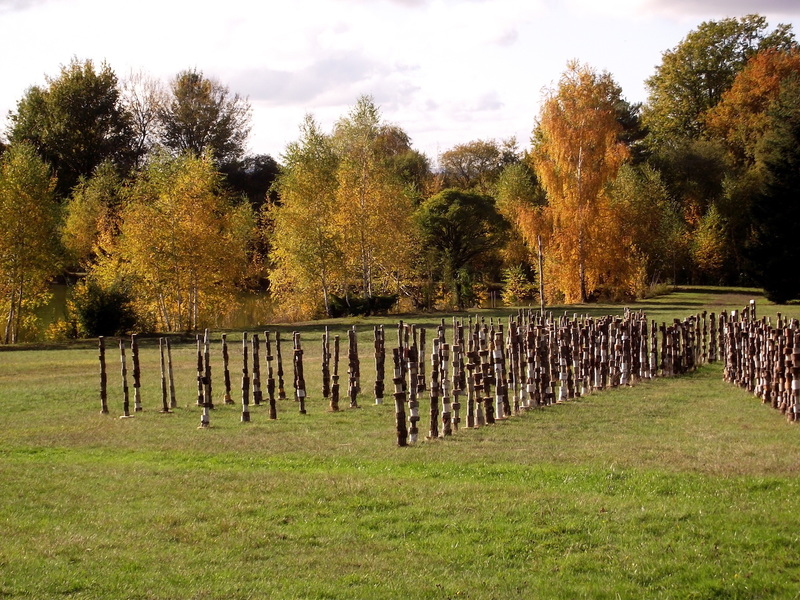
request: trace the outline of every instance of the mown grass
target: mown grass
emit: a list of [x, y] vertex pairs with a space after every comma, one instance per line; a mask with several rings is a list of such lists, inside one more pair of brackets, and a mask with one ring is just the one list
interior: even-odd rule
[[[200, 430], [194, 378], [194, 348], [190, 343], [175, 347], [180, 408], [169, 415], [161, 415], [157, 347], [144, 339], [142, 353], [144, 413], [121, 420], [121, 391], [113, 346], [109, 351], [111, 415], [100, 415], [95, 348], [0, 352], [0, 598], [797, 598], [800, 593], [800, 510], [800, 430], [747, 393], [723, 383], [720, 365], [710, 365], [687, 377], [652, 381], [539, 410], [487, 427], [402, 449], [395, 447], [393, 404], [373, 405], [369, 393], [372, 375], [370, 334], [373, 323], [395, 323], [389, 318], [355, 320], [360, 332], [363, 389], [361, 409], [330, 413], [319, 394], [319, 323], [285, 328], [302, 330], [310, 395], [308, 415], [300, 415], [293, 400], [279, 402], [279, 420], [268, 421], [266, 406], [252, 408], [252, 423], [239, 423], [240, 406], [216, 405], [209, 429]], [[646, 311], [663, 321], [701, 310], [741, 308], [753, 293], [724, 294], [719, 290], [692, 290], [646, 301]], [[232, 376], [238, 383], [237, 335], [231, 333]], [[349, 320], [328, 323], [344, 339]], [[408, 319], [433, 326], [439, 317]], [[215, 396], [220, 397], [221, 378], [215, 369]], [[604, 306], [591, 309], [603, 313], [622, 309]], [[387, 329], [387, 347], [395, 340]]]

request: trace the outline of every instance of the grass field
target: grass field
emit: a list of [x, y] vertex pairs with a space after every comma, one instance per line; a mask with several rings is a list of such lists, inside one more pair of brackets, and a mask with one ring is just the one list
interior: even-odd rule
[[[216, 405], [209, 429], [199, 429], [193, 342], [175, 346], [179, 409], [161, 415], [157, 343], [142, 340], [143, 412], [123, 420], [117, 354], [109, 348], [110, 415], [100, 415], [96, 349], [93, 341], [58, 348], [0, 351], [0, 598], [227, 598], [800, 598], [800, 429], [750, 395], [721, 381], [721, 364], [709, 365], [684, 378], [654, 380], [530, 412], [497, 424], [405, 448], [395, 447], [393, 404], [375, 405], [365, 392], [357, 409], [328, 413], [320, 395], [319, 350], [322, 322], [279, 328], [303, 331], [309, 397], [307, 415], [300, 415], [293, 400], [280, 401], [278, 421], [267, 420], [267, 406], [252, 407], [252, 423], [239, 423], [240, 406]], [[636, 304], [658, 322], [696, 312], [742, 308], [754, 294], [747, 290], [689, 289]], [[363, 389], [372, 389], [372, 324], [387, 324], [387, 347], [394, 345], [393, 318], [326, 322], [346, 343], [346, 328], [355, 323], [360, 333]], [[240, 334], [230, 332], [232, 377], [238, 388]], [[220, 399], [219, 346], [215, 347], [215, 396]], [[433, 326], [440, 317], [405, 317], [407, 321]], [[590, 313], [622, 312], [620, 306], [590, 306]], [[759, 313], [775, 315], [776, 308], [759, 299]], [[500, 310], [480, 315], [508, 315]]]

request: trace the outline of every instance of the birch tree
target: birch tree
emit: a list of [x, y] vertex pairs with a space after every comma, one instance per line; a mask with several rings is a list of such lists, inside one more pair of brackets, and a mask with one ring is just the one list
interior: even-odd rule
[[307, 115], [301, 127], [301, 138], [289, 145], [283, 158], [284, 170], [276, 185], [282, 203], [271, 211], [274, 224], [272, 239], [272, 256], [275, 266], [272, 276], [272, 290], [274, 295], [286, 304], [295, 306], [303, 313], [313, 313], [321, 297], [325, 314], [330, 315], [330, 296], [340, 283], [342, 276], [342, 262], [341, 235], [335, 224], [336, 209], [338, 160], [330, 138], [322, 133], [312, 116]]
[[11, 145], [0, 159], [0, 304], [5, 314], [3, 343], [17, 343], [26, 323], [33, 319], [33, 310], [45, 300], [48, 293], [47, 284], [49, 278], [58, 272], [58, 248], [56, 244], [57, 207], [54, 198], [55, 179], [51, 175], [49, 167], [37, 154], [33, 146], [25, 141]]
[[598, 287], [609, 264], [605, 261], [604, 244], [613, 239], [613, 232], [608, 230], [609, 220], [608, 202], [603, 193], [604, 186], [616, 176], [617, 171], [628, 155], [627, 147], [618, 139], [622, 129], [617, 119], [616, 106], [622, 101], [620, 89], [608, 73], [600, 74], [573, 61], [562, 76], [557, 88], [549, 91], [543, 104], [534, 137], [531, 157], [537, 176], [547, 193], [552, 226], [548, 259], [553, 269], [553, 283], [564, 295], [567, 302], [586, 302], [590, 292]]

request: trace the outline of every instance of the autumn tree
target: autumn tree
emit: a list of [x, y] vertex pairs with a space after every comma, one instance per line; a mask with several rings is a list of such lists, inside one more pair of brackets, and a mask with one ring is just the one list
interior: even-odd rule
[[133, 166], [135, 159], [135, 147], [130, 116], [123, 106], [116, 74], [105, 62], [97, 69], [91, 60], [81, 61], [74, 59], [67, 65], [62, 67], [58, 77], [48, 78], [46, 87], [32, 86], [18, 103], [16, 111], [10, 114], [8, 135], [11, 142], [29, 141], [43, 158], [52, 165], [58, 180], [56, 190], [59, 197], [66, 197], [81, 177], [90, 177], [98, 165], [105, 161], [112, 161], [124, 171]]
[[370, 298], [380, 290], [397, 290], [403, 287], [411, 240], [410, 216], [413, 208], [407, 190], [387, 159], [384, 134], [389, 126], [383, 122], [378, 108], [370, 97], [362, 95], [348, 115], [337, 122], [333, 136], [339, 163], [337, 170], [337, 211], [335, 222], [342, 244], [344, 261], [349, 271], [355, 275], [364, 296]]
[[159, 142], [159, 110], [167, 103], [167, 92], [161, 81], [142, 71], [131, 72], [121, 83], [120, 88], [121, 102], [129, 116], [133, 137], [133, 148], [141, 166], [143, 160], [152, 152]]
[[502, 245], [507, 227], [507, 223], [497, 210], [492, 197], [450, 188], [443, 191], [424, 201], [416, 211], [415, 218], [422, 233], [422, 242], [424, 247], [434, 252], [437, 261], [441, 266], [444, 282], [452, 288], [454, 305], [463, 310], [469, 290], [465, 289], [464, 281], [469, 281], [479, 259], [485, 259], [487, 255]]
[[777, 99], [768, 110], [769, 124], [757, 153], [757, 160], [762, 163], [765, 173], [765, 181], [761, 192], [754, 197], [750, 212], [752, 227], [752, 234], [748, 249], [754, 276], [770, 300], [780, 303], [800, 297], [800, 280], [797, 275], [800, 253], [796, 241], [796, 225], [800, 219], [800, 75], [791, 75], [783, 80]]
[[217, 164], [224, 164], [242, 157], [250, 130], [251, 107], [248, 100], [230, 92], [226, 86], [196, 70], [192, 69], [181, 72], [171, 81], [168, 94], [157, 110], [157, 116], [161, 144], [174, 153], [194, 152], [197, 156], [210, 151]]
[[548, 207], [552, 221], [548, 258], [552, 268], [554, 285], [563, 293], [567, 302], [585, 302], [589, 296], [602, 282], [609, 268], [621, 264], [607, 262], [605, 254], [615, 236], [604, 188], [616, 175], [619, 168], [628, 155], [628, 148], [618, 139], [622, 129], [617, 119], [616, 107], [621, 97], [621, 90], [608, 73], [599, 74], [588, 67], [572, 62], [562, 76], [557, 88], [549, 92], [543, 104], [534, 134], [531, 158], [537, 176], [547, 193]]
[[34, 319], [33, 310], [45, 300], [49, 292], [46, 285], [49, 279], [59, 271], [59, 254], [56, 242], [57, 208], [54, 198], [55, 181], [51, 175], [49, 167], [37, 154], [32, 144], [25, 142], [18, 142], [11, 145], [0, 159], [0, 303], [5, 315], [3, 343], [17, 343], [28, 324]]
[[112, 289], [122, 280], [142, 324], [169, 331], [195, 330], [203, 326], [214, 325], [217, 318], [236, 306], [237, 289], [248, 274], [249, 257], [248, 250], [255, 226], [252, 211], [247, 203], [234, 205], [223, 191], [221, 175], [216, 171], [209, 155], [198, 157], [188, 153], [175, 156], [160, 154], [152, 158], [127, 191], [126, 202], [121, 212], [121, 231], [113, 252], [98, 262], [93, 275], [104, 288]]
[[113, 164], [106, 162], [101, 164], [90, 178], [80, 180], [74, 189], [64, 208], [64, 219], [61, 232], [61, 239], [71, 265], [87, 269], [95, 262], [97, 255], [109, 252], [115, 235], [119, 232], [119, 215], [122, 203], [123, 181]]
[[772, 32], [767, 33], [768, 23], [761, 15], [748, 15], [743, 17], [704, 22], [688, 35], [674, 48], [663, 53], [662, 62], [656, 69], [656, 73], [646, 81], [649, 97], [644, 116], [645, 125], [649, 128], [653, 145], [680, 138], [696, 138], [705, 131], [704, 114], [718, 103], [750, 58], [759, 51], [769, 48], [788, 50], [796, 45], [790, 25], [779, 24]]
[[330, 137], [322, 133], [313, 117], [307, 115], [301, 127], [301, 135], [298, 141], [289, 144], [283, 157], [283, 170], [275, 185], [281, 201], [270, 213], [274, 223], [271, 240], [272, 250], [271, 254], [275, 267], [272, 273], [272, 291], [275, 296], [304, 316], [313, 314], [321, 301], [326, 315], [330, 315], [331, 295], [333, 291], [338, 291], [343, 277], [343, 252], [341, 231], [336, 225], [338, 159]]

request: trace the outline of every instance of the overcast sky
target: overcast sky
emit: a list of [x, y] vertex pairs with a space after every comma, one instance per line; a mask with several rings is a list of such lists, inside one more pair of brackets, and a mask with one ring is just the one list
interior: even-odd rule
[[296, 138], [305, 112], [313, 113], [326, 131], [351, 108], [360, 94], [372, 94], [386, 121], [400, 125], [410, 136], [415, 147], [435, 160], [439, 153], [468, 140], [516, 137], [522, 149], [527, 147], [544, 89], [553, 86], [571, 58], [611, 73], [630, 102], [646, 101], [645, 79], [654, 73], [663, 52], [674, 47], [704, 20], [758, 13], [766, 16], [772, 28], [779, 23], [792, 23], [796, 35], [800, 35], [800, 2], [794, 0], [271, 0], [138, 0], [129, 3], [112, 0], [0, 0], [0, 130], [6, 129], [6, 116], [30, 85], [43, 84], [45, 75], [55, 76], [72, 57], [108, 63], [121, 79], [139, 69], [166, 81], [183, 69], [196, 68], [249, 99], [254, 109], [249, 151], [270, 154], [279, 159], [287, 144]]

